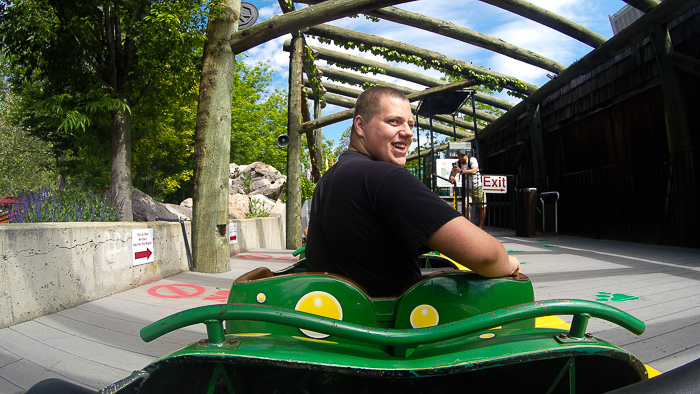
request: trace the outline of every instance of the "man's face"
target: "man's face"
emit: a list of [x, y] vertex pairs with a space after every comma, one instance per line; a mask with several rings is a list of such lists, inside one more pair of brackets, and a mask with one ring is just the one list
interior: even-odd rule
[[467, 155], [463, 154], [458, 154], [458, 161], [461, 163], [466, 163], [467, 157]]
[[405, 166], [407, 153], [412, 141], [413, 135], [412, 129], [414, 122], [409, 102], [399, 98], [383, 96], [380, 102], [381, 109], [368, 121], [358, 116], [355, 120], [355, 125], [358, 135], [362, 137], [361, 142], [367, 154], [377, 160], [391, 163], [401, 166]]

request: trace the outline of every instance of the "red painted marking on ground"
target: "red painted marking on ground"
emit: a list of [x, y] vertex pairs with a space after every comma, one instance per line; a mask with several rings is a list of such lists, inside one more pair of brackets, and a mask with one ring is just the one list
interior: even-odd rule
[[236, 257], [244, 259], [257, 260], [264, 260], [271, 259], [274, 257], [269, 255], [255, 254], [247, 254], [245, 255], [237, 255]]
[[287, 260], [293, 262], [295, 262], [299, 260], [299, 256], [284, 256], [276, 258], [276, 260]]
[[235, 256], [242, 259], [255, 260], [268, 260], [272, 259], [277, 260], [281, 260], [294, 262], [298, 261], [299, 257], [297, 256], [287, 256], [275, 257], [270, 255], [258, 254], [240, 254]]
[[177, 299], [180, 298], [189, 298], [201, 295], [205, 292], [205, 288], [196, 285], [186, 284], [170, 284], [166, 285], [160, 285], [149, 288], [148, 293], [153, 296], [163, 298]]
[[228, 290], [221, 290], [223, 291], [218, 291], [212, 295], [211, 295], [207, 297], [203, 299], [205, 300], [218, 301], [222, 302], [226, 302], [228, 298], [229, 292]]

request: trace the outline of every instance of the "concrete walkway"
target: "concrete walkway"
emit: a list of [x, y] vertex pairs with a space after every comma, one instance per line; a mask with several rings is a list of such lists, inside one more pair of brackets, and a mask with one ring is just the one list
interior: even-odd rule
[[[157, 358], [206, 336], [203, 324], [168, 334], [150, 343], [144, 343], [139, 336], [139, 330], [147, 324], [184, 309], [225, 301], [232, 281], [243, 273], [260, 266], [268, 266], [272, 271], [288, 266], [292, 251], [259, 249], [240, 254], [231, 259], [231, 272], [222, 274], [185, 273], [102, 299], [0, 330], [0, 393], [20, 393], [43, 379], [56, 377], [95, 389], [102, 388], [129, 375]], [[637, 337], [607, 322], [592, 318], [588, 331], [628, 350], [654, 369], [665, 372], [700, 357], [700, 250], [675, 248], [568, 237], [519, 238], [507, 233], [494, 233], [511, 253], [518, 256], [522, 264], [522, 272], [531, 277], [537, 300], [570, 298], [601, 301], [624, 310], [647, 323], [647, 330], [641, 337]]]

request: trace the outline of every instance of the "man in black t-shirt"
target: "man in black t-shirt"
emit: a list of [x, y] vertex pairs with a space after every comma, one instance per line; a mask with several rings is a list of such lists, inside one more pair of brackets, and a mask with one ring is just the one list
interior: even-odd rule
[[403, 167], [413, 136], [412, 128], [414, 123], [409, 102], [399, 90], [383, 87], [374, 87], [363, 92], [357, 100], [348, 150], [340, 156], [338, 162], [326, 172], [317, 185], [312, 201], [305, 254], [310, 271], [337, 273], [360, 284], [372, 296], [395, 296], [409, 284], [420, 277], [418, 256], [431, 249], [442, 253], [479, 274], [489, 277], [515, 275], [520, 271], [518, 259], [508, 256], [504, 247], [495, 239], [472, 224], [433, 193]]

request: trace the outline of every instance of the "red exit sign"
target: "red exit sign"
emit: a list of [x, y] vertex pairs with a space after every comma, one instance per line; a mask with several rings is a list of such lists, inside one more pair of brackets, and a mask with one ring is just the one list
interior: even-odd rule
[[483, 175], [483, 189], [485, 193], [507, 193], [507, 176], [489, 175]]

